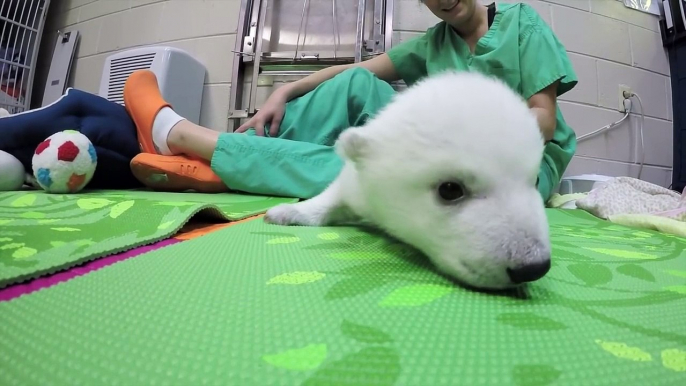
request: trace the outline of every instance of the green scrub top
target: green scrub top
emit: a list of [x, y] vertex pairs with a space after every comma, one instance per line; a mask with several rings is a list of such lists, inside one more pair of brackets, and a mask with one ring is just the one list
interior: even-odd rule
[[[423, 35], [399, 44], [387, 52], [401, 79], [409, 86], [423, 78], [449, 69], [468, 71], [476, 71], [499, 78], [527, 100], [556, 81], [560, 81], [557, 91], [558, 97], [572, 89], [578, 81], [564, 47], [549, 27], [530, 5], [520, 3], [514, 4], [498, 3], [494, 20], [488, 31], [477, 43], [473, 54], [467, 44], [447, 22], [441, 22], [432, 27]], [[560, 179], [576, 150], [576, 135], [565, 121], [557, 106], [557, 124], [553, 139], [546, 144], [543, 160], [550, 170], [550, 179], [554, 186]]]

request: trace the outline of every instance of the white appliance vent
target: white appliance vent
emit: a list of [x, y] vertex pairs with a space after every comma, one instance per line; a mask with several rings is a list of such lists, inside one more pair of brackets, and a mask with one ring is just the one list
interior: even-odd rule
[[127, 79], [134, 71], [146, 69], [150, 69], [156, 54], [151, 53], [150, 54], [146, 54], [122, 58], [112, 60], [110, 68], [108, 88], [106, 97], [109, 100], [117, 103], [124, 104], [123, 95], [123, 91], [124, 85]]
[[165, 46], [154, 46], [132, 49], [114, 54], [106, 58], [99, 91], [99, 96], [124, 106], [123, 92], [126, 81], [133, 72], [140, 70], [150, 70], [156, 75], [159, 87], [164, 99], [169, 102], [177, 113], [195, 124], [199, 124], [204, 82], [206, 70], [202, 64], [185, 51], [176, 48]]

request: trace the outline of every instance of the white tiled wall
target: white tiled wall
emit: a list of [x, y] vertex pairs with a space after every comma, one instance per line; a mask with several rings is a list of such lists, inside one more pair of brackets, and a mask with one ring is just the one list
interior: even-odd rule
[[[617, 91], [619, 83], [628, 85], [642, 97], [645, 111], [645, 163], [643, 178], [665, 186], [670, 185], [672, 158], [672, 117], [668, 62], [660, 40], [657, 17], [626, 8], [618, 0], [526, 0], [552, 28], [567, 48], [580, 80], [576, 89], [562, 97], [560, 103], [566, 118], [580, 136], [619, 119], [622, 115], [617, 110]], [[115, 51], [141, 45], [164, 43], [187, 50], [205, 64], [208, 70], [203, 99], [202, 124], [217, 130], [226, 130], [232, 54], [236, 30], [239, 0], [61, 0], [53, 3], [46, 31], [50, 34], [44, 40], [40, 64], [46, 74], [56, 29], [78, 29], [82, 35], [73, 77], [74, 87], [97, 93], [104, 57]], [[639, 117], [632, 117], [631, 121], [602, 136], [580, 143], [577, 154], [569, 168], [568, 174], [589, 173], [636, 176], [640, 159]], [[394, 39], [396, 43], [419, 34], [438, 21], [418, 0], [395, 0]], [[259, 100], [263, 100], [267, 93], [260, 89]], [[493, 0], [481, 0], [486, 4]], [[37, 84], [41, 81], [39, 72]]]
[[[579, 83], [575, 89], [561, 97], [560, 104], [566, 119], [580, 136], [620, 119], [624, 115], [618, 112], [618, 84], [628, 85], [641, 97], [646, 117], [644, 126], [645, 162], [642, 178], [664, 186], [669, 186], [671, 182], [672, 150], [672, 109], [668, 59], [661, 43], [657, 17], [624, 7], [621, 1], [613, 0], [523, 0], [533, 7], [550, 26], [565, 46], [579, 78]], [[641, 158], [639, 130], [640, 116], [632, 116], [631, 120], [607, 133], [579, 143], [577, 154], [567, 171], [567, 175], [590, 173], [637, 176]], [[438, 20], [417, 0], [396, 0], [394, 42], [399, 42], [418, 35]], [[486, 5], [494, 0], [480, 0]]]
[[115, 52], [133, 47], [154, 44], [162, 44], [184, 49], [203, 63], [208, 71], [205, 81], [201, 124], [222, 131], [226, 130], [229, 99], [229, 91], [232, 66], [232, 56], [238, 19], [240, 0], [61, 0], [52, 2], [45, 30], [46, 34], [42, 43], [36, 79], [37, 92], [41, 97], [58, 29], [65, 31], [76, 29], [81, 33], [81, 41], [77, 51], [77, 59], [72, 71], [72, 86], [90, 92], [97, 93], [105, 58]]

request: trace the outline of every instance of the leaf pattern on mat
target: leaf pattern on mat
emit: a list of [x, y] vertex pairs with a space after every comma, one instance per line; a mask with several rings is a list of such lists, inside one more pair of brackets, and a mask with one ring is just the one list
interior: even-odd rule
[[567, 329], [566, 325], [553, 319], [529, 312], [516, 312], [514, 313], [503, 313], [497, 316], [497, 321], [501, 323], [525, 330], [552, 331]]
[[346, 239], [346, 243], [347, 242], [352, 245], [357, 246], [368, 246], [379, 242], [379, 238], [372, 235], [361, 235], [359, 236], [352, 236]]
[[389, 335], [376, 328], [354, 323], [344, 319], [341, 326], [341, 332], [345, 335], [353, 339], [363, 343], [378, 344], [389, 343], [393, 341]]
[[113, 203], [113, 201], [107, 199], [97, 198], [84, 198], [76, 200], [77, 206], [82, 209], [87, 210], [99, 209], [109, 205]]
[[169, 201], [165, 202], [159, 202], [154, 205], [165, 206], [182, 207], [195, 205], [198, 203], [192, 202], [172, 202]]
[[315, 282], [323, 279], [327, 275], [321, 272], [313, 271], [297, 271], [295, 272], [285, 273], [271, 278], [267, 283], [268, 285], [277, 284], [281, 284], [298, 285], [302, 284]]
[[280, 244], [287, 244], [296, 243], [300, 241], [300, 237], [277, 237], [279, 238], [274, 238], [270, 239], [265, 243], [271, 245]]
[[414, 307], [427, 304], [437, 300], [451, 293], [455, 290], [454, 287], [444, 285], [428, 284], [416, 284], [398, 288], [386, 296], [379, 304], [382, 307]]
[[414, 265], [406, 263], [402, 260], [398, 259], [391, 262], [383, 261], [375, 261], [367, 263], [353, 265], [340, 270], [341, 273], [358, 276], [359, 277], [387, 277], [391, 276], [412, 274], [417, 272], [418, 267]]
[[686, 271], [680, 270], [665, 270], [666, 273], [673, 276], [682, 278], [686, 278]]
[[289, 238], [296, 237], [296, 235], [292, 233], [274, 232], [250, 232], [251, 234], [258, 235], [267, 236], [280, 237], [284, 237]]
[[585, 248], [591, 251], [614, 257], [618, 257], [626, 259], [649, 260], [657, 259], [659, 257], [657, 255], [644, 253], [630, 250], [617, 249], [603, 248]]
[[327, 232], [325, 233], [321, 233], [317, 235], [317, 239], [318, 238], [322, 240], [327, 240], [327, 241], [339, 239], [340, 237], [341, 236], [337, 233], [333, 232]]
[[390, 386], [395, 384], [401, 372], [400, 357], [395, 349], [383, 347], [368, 347], [357, 352], [347, 355], [341, 359], [324, 365], [320, 368], [309, 378], [303, 384], [303, 386], [326, 386], [345, 383], [348, 384], [350, 380], [355, 380], [369, 386]]
[[37, 250], [33, 248], [22, 246], [13, 252], [12, 257], [16, 259], [23, 259], [28, 258], [36, 254]]
[[129, 201], [124, 201], [117, 204], [113, 206], [110, 210], [110, 217], [115, 219], [119, 217], [131, 208], [135, 203], [135, 201], [131, 200], [127, 200]]
[[665, 290], [677, 293], [686, 295], [686, 285], [677, 285], [675, 286], [671, 286], [665, 287]]
[[14, 242], [16, 243], [10, 243], [2, 245], [0, 245], [0, 250], [5, 250], [16, 249], [21, 247], [25, 245], [24, 243], [18, 243]]
[[[167, 237], [192, 216], [200, 211], [202, 215], [225, 220], [231, 218], [230, 213], [239, 213], [243, 216], [261, 213], [273, 206], [282, 203], [291, 203], [298, 200], [253, 196], [248, 197], [232, 194], [169, 193], [132, 190], [134, 191], [101, 191], [59, 195], [36, 191], [0, 192], [0, 237], [11, 237], [15, 243], [24, 244], [28, 248], [18, 252], [19, 260], [11, 256], [18, 247], [7, 253], [0, 253], [0, 288], [34, 274], [72, 266], [85, 260], [96, 258], [137, 245], [146, 244]], [[216, 208], [211, 210], [201, 208]]]
[[616, 271], [621, 274], [634, 278], [650, 282], [655, 282], [656, 280], [654, 276], [651, 272], [639, 265], [635, 264], [622, 264], [616, 268]]
[[21, 218], [28, 219], [41, 219], [46, 217], [46, 214], [42, 212], [32, 211], [26, 211], [28, 212], [23, 212], [19, 215]]
[[326, 243], [320, 243], [307, 246], [302, 248], [304, 250], [311, 250], [328, 251], [332, 250], [337, 251], [343, 250], [351, 246], [344, 242], [328, 242]]
[[81, 230], [77, 228], [65, 227], [54, 227], [49, 229], [59, 232], [76, 232], [81, 231]]
[[584, 282], [587, 286], [592, 286], [605, 284], [611, 281], [613, 276], [611, 270], [603, 265], [587, 263], [574, 263], [566, 267], [575, 277]]
[[589, 261], [593, 261], [593, 259], [587, 256], [580, 254], [576, 251], [573, 246], [562, 248], [558, 246], [554, 250], [554, 254], [558, 255], [564, 255], [565, 260], [577, 262]]
[[170, 228], [176, 222], [173, 220], [169, 221], [166, 221], [158, 225], [157, 229], [162, 230], [164, 230]]
[[651, 361], [652, 357], [649, 353], [637, 347], [631, 347], [625, 343], [599, 340], [595, 341], [602, 349], [619, 358], [633, 361], [642, 362]]
[[[636, 240], [628, 228], [606, 229], [606, 221], [575, 220], [578, 214], [548, 212], [552, 219], [554, 260], [560, 263], [543, 279], [506, 293], [473, 291], [456, 285], [435, 272], [426, 258], [393, 241], [367, 236], [373, 234], [354, 227], [308, 228], [271, 226], [260, 220], [247, 222], [225, 231], [232, 248], [209, 250], [202, 263], [193, 265], [204, 282], [179, 289], [159, 274], [149, 280], [136, 280], [134, 284], [153, 293], [162, 289], [182, 291], [184, 297], [205, 300], [187, 304], [189, 312], [179, 316], [176, 296], [159, 296], [153, 317], [181, 318], [174, 324], [162, 323], [160, 329], [181, 325], [180, 335], [165, 334], [169, 339], [151, 341], [145, 352], [122, 345], [120, 354], [156, 367], [163, 374], [196, 368], [208, 383], [227, 383], [227, 374], [251, 368], [251, 383], [318, 384], [439, 384], [443, 383], [548, 385], [595, 379], [601, 373], [613, 375], [612, 381], [618, 384], [635, 384], [636, 373], [674, 385], [682, 378], [684, 337], [682, 325], [666, 322], [683, 316], [686, 294], [666, 290], [662, 287], [686, 284], [680, 277], [667, 275], [666, 270], [683, 270], [686, 242], [658, 234]], [[177, 207], [177, 217], [166, 217], [172, 206], [150, 205], [151, 221], [148, 228], [127, 229], [129, 239], [120, 241], [121, 234], [63, 233], [61, 250], [37, 249], [62, 256], [86, 250], [99, 254], [103, 246], [140, 242], [140, 234], [159, 237], [158, 223], [175, 220], [197, 206]], [[380, 307], [379, 303], [400, 287], [431, 284], [449, 287], [452, 291], [418, 308]], [[83, 286], [84, 292], [96, 287], [86, 285], [148, 271], [137, 269], [157, 260], [164, 271], [171, 260], [149, 255], [76, 280], [69, 287]], [[205, 357], [176, 358], [184, 362], [171, 363], [148, 353], [163, 352], [184, 336], [184, 331], [201, 335], [197, 341], [210, 342]], [[587, 287], [565, 267], [579, 263], [610, 268], [613, 278], [606, 284]], [[109, 315], [125, 323], [112, 325], [131, 328], [130, 309], [148, 310], [150, 300], [129, 296], [130, 303], [108, 303]], [[74, 347], [73, 361], [78, 365], [105, 358], [103, 350], [86, 355], [102, 336], [82, 335], [88, 345]], [[126, 196], [112, 201], [135, 199], [138, 203], [116, 221], [106, 213], [101, 223], [82, 226], [83, 231], [117, 224], [124, 219], [138, 218], [140, 198]], [[31, 229], [22, 226], [0, 227], [0, 236], [13, 239], [2, 243], [24, 243], [35, 248], [24, 234]], [[655, 259], [623, 259], [584, 248], [611, 248], [655, 255]], [[4, 326], [19, 335], [17, 339], [54, 329], [54, 325], [35, 321], [33, 330], [11, 323]], [[327, 259], [328, 254], [353, 251], [376, 252], [388, 259]], [[11, 306], [51, 301], [45, 294], [55, 291], [41, 291], [14, 302], [0, 302], [0, 313]], [[102, 316], [74, 317], [73, 322], [65, 325], [78, 333]], [[576, 239], [554, 228], [562, 217], [572, 229], [588, 237]], [[300, 243], [282, 246], [264, 246], [268, 239], [298, 236]], [[0, 267], [0, 275], [8, 266], [34, 262], [42, 259], [9, 260]], [[225, 304], [200, 318], [184, 317], [201, 313], [212, 303]], [[124, 291], [117, 291], [121, 282], [112, 280], [112, 298], [124, 299]], [[51, 377], [50, 364], [29, 369]], [[253, 307], [251, 312], [237, 314], [234, 307], [241, 304]], [[228, 280], [247, 267], [254, 275]], [[193, 254], [191, 242], [173, 248]], [[53, 219], [65, 213], [39, 208]], [[85, 247], [76, 247], [86, 236], [96, 243]], [[334, 231], [339, 237], [326, 240], [317, 235]], [[208, 367], [207, 359], [220, 359], [220, 368]], [[219, 284], [224, 287], [211, 298], [204, 297]], [[88, 309], [79, 301], [67, 304], [77, 310]], [[88, 375], [76, 372], [80, 382], [88, 384]], [[602, 346], [593, 342], [595, 336], [604, 339]], [[661, 321], [652, 324], [641, 315]], [[89, 212], [109, 211], [109, 206]], [[307, 248], [317, 244], [331, 248]], [[627, 242], [614, 241], [628, 235]], [[318, 271], [326, 277], [310, 283], [319, 276]], [[270, 280], [286, 282], [265, 285]], [[49, 319], [36, 312], [33, 317]], [[176, 270], [177, 278], [187, 274]], [[640, 346], [638, 353], [629, 346]], [[651, 354], [651, 361], [640, 360]]]
[[12, 201], [10, 205], [13, 207], [29, 207], [33, 205], [36, 200], [36, 195], [34, 194], [28, 194], [21, 196]]
[[551, 365], [528, 364], [526, 365], [518, 365], [514, 367], [512, 377], [516, 386], [546, 386], [551, 384], [557, 380], [561, 376], [562, 372]]
[[686, 351], [678, 349], [666, 349], [661, 352], [661, 360], [664, 367], [671, 370], [679, 372], [686, 372]]
[[371, 292], [385, 285], [387, 283], [382, 279], [371, 280], [358, 277], [350, 277], [336, 282], [326, 293], [324, 297], [325, 300], [337, 300], [351, 298]]
[[327, 256], [335, 259], [346, 260], [368, 260], [385, 259], [390, 257], [389, 255], [381, 252], [355, 251], [351, 251], [347, 252], [342, 252], [332, 253]]
[[313, 370], [319, 367], [326, 358], [328, 354], [328, 350], [326, 344], [313, 344], [300, 348], [296, 348], [273, 354], [266, 355], [261, 358], [267, 363], [276, 367], [290, 370], [301, 371]]

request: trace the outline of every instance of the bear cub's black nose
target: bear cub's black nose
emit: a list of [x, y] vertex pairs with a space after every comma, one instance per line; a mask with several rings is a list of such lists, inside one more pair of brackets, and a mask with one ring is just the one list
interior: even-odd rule
[[545, 276], [550, 269], [551, 265], [551, 261], [549, 259], [542, 262], [538, 262], [525, 265], [513, 269], [509, 268], [507, 270], [508, 275], [514, 284], [518, 284], [535, 281]]

